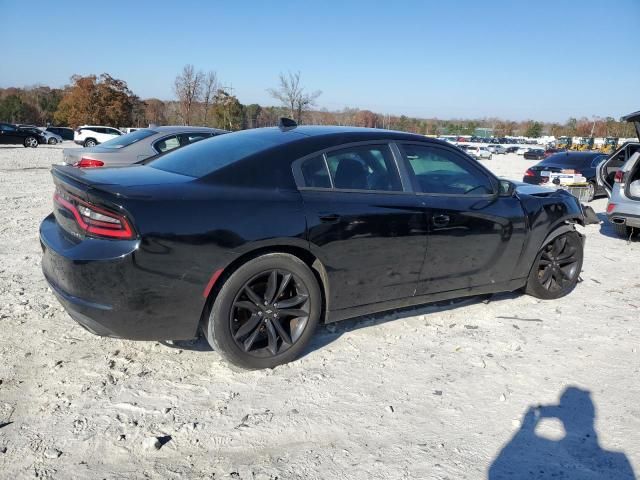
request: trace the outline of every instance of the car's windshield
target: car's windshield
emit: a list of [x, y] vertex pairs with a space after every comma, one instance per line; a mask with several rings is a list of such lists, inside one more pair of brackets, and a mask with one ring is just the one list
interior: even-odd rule
[[269, 148], [277, 145], [283, 141], [285, 135], [277, 129], [251, 130], [251, 129], [223, 135], [200, 141], [191, 145], [175, 150], [152, 161], [148, 165], [154, 168], [197, 178], [203, 177], [237, 161]]
[[100, 147], [105, 148], [110, 148], [117, 149], [125, 147], [157, 133], [156, 131], [148, 129], [141, 129], [130, 133], [116, 137], [101, 144]]

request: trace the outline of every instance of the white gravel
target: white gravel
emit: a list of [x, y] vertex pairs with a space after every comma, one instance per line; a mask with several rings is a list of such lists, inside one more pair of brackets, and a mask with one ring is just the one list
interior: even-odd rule
[[[485, 479], [504, 446], [519, 432], [490, 473], [492, 479], [512, 468], [521, 474], [503, 478], [547, 478], [556, 466], [568, 478], [624, 478], [622, 457], [606, 457], [600, 449], [625, 453], [630, 468], [640, 473], [640, 242], [617, 239], [608, 225], [589, 225], [582, 284], [567, 298], [545, 302], [517, 293], [496, 295], [487, 303], [469, 300], [458, 306], [423, 307], [406, 312], [366, 317], [320, 328], [307, 355], [294, 363], [268, 371], [248, 372], [232, 369], [201, 341], [187, 348], [175, 348], [152, 342], [132, 342], [96, 337], [79, 327], [66, 315], [48, 289], [40, 271], [39, 221], [51, 211], [52, 184], [48, 168], [62, 159], [60, 147], [41, 146], [35, 150], [0, 146], [0, 478], [74, 478], [401, 479]], [[497, 174], [518, 179], [530, 163], [513, 154], [486, 162]], [[530, 407], [557, 404], [568, 387], [560, 409], [542, 409], [550, 417], [533, 425]], [[595, 432], [587, 394], [589, 390], [595, 409]], [[600, 199], [591, 204], [601, 213], [607, 201]], [[605, 476], [602, 469], [621, 467], [618, 473]]]

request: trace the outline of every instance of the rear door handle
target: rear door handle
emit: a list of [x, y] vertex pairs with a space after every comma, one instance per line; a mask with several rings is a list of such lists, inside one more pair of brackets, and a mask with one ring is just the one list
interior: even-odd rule
[[319, 215], [319, 218], [322, 222], [327, 223], [336, 223], [340, 220], [340, 216], [338, 214], [332, 213], [325, 213]]
[[448, 215], [444, 214], [439, 214], [441, 215], [437, 215], [432, 218], [432, 223], [436, 226], [444, 226], [448, 225], [450, 221], [450, 217]]

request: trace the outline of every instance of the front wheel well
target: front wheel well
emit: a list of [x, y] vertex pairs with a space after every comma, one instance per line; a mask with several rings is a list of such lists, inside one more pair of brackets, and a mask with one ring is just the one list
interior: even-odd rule
[[205, 302], [199, 323], [199, 329], [203, 325], [210, 313], [214, 301], [222, 286], [231, 275], [242, 265], [260, 256], [272, 253], [282, 253], [289, 254], [298, 258], [304, 262], [311, 270], [318, 282], [322, 296], [322, 308], [321, 319], [325, 319], [328, 294], [328, 280], [326, 271], [323, 264], [309, 251], [301, 247], [286, 245], [257, 248], [242, 255], [225, 267], [222, 273], [215, 283]]

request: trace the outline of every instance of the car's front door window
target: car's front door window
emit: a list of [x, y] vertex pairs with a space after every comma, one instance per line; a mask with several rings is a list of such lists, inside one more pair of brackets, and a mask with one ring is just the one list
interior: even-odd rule
[[493, 194], [494, 188], [488, 176], [473, 166], [461, 156], [450, 150], [429, 145], [402, 144], [400, 147], [407, 164], [408, 169], [414, 180], [414, 187], [417, 192], [429, 194], [464, 195], [486, 195]]

